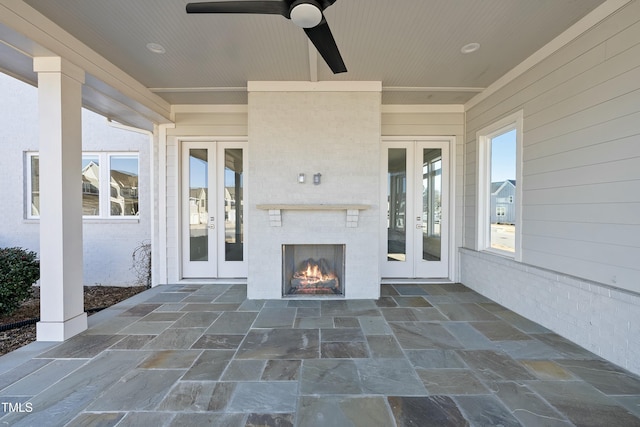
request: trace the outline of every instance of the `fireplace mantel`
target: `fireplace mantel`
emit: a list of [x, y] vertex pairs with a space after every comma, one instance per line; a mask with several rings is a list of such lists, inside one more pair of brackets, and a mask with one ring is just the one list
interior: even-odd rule
[[358, 219], [360, 210], [365, 210], [370, 208], [370, 205], [362, 204], [258, 204], [256, 207], [261, 210], [267, 210], [269, 213], [270, 225], [273, 227], [282, 227], [282, 220], [281, 211], [285, 210], [308, 211], [346, 211], [346, 227], [353, 228], [358, 227]]

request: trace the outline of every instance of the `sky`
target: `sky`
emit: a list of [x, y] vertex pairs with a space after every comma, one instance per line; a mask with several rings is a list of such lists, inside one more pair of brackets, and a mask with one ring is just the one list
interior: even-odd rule
[[514, 129], [491, 139], [491, 182], [501, 182], [508, 179], [512, 180], [516, 180], [516, 130]]
[[205, 161], [190, 155], [189, 162], [190, 160], [189, 170], [190, 176], [189, 180], [190, 180], [189, 184], [191, 188], [208, 188], [208, 163]]
[[[194, 157], [190, 157], [190, 182], [189, 184], [191, 188], [204, 188], [208, 187], [208, 182], [207, 184], [209, 170], [208, 163], [200, 159]], [[225, 167], [225, 185], [233, 185], [235, 182], [235, 172]], [[242, 186], [242, 175], [241, 177], [240, 185]]]

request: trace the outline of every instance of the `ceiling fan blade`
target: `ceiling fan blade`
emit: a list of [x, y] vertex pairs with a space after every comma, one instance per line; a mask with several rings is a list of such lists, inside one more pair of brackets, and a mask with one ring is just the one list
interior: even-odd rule
[[323, 11], [328, 7], [334, 4], [337, 0], [316, 0], [320, 5], [322, 11], [323, 9]]
[[334, 74], [346, 72], [347, 70], [332, 34], [327, 22], [323, 17], [322, 21], [316, 26], [312, 28], [304, 28], [305, 32]]
[[248, 14], [276, 14], [288, 17], [289, 7], [285, 0], [263, 0], [261, 1], [228, 1], [210, 2], [190, 3], [186, 5], [186, 13], [225, 13]]

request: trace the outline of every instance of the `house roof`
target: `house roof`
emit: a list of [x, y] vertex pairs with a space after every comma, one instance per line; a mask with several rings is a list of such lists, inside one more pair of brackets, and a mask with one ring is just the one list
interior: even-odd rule
[[490, 189], [491, 194], [496, 194], [502, 190], [505, 186], [511, 184], [514, 188], [516, 185], [516, 181], [514, 180], [507, 180], [503, 181], [497, 182], [492, 182], [490, 188]]
[[133, 174], [126, 172], [115, 170], [110, 170], [111, 179], [116, 181], [120, 187], [138, 187], [138, 175]]
[[208, 188], [204, 188], [201, 187], [197, 188], [192, 188], [189, 190], [190, 198], [194, 198], [197, 199], [205, 197], [205, 199], [208, 194]]
[[[184, 11], [187, 0], [17, 0], [0, 6], [0, 68], [31, 82], [35, 81], [31, 60], [32, 56], [55, 54], [68, 57], [88, 72], [84, 95], [87, 102], [104, 94], [108, 100], [94, 99], [91, 107], [110, 117], [124, 114], [123, 107], [138, 109], [152, 122], [168, 118], [171, 104], [247, 104], [247, 81], [381, 81], [383, 104], [464, 104], [497, 81], [559, 35], [590, 13], [596, 13], [605, 0], [395, 0], [338, 0], [323, 11], [347, 68], [347, 73], [333, 74], [300, 28], [280, 15], [188, 14]], [[479, 51], [464, 55], [460, 48], [472, 42], [481, 44]], [[146, 49], [149, 43], [161, 44], [166, 52], [158, 55]], [[132, 101], [125, 99], [118, 91], [132, 92]], [[607, 0], [616, 3], [623, 3], [629, 0]]]

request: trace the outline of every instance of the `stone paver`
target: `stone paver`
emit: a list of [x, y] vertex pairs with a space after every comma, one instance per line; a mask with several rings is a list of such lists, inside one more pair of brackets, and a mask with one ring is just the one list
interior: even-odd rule
[[563, 338], [461, 285], [382, 285], [380, 300], [246, 300], [246, 285], [187, 285], [159, 286], [95, 316], [88, 331], [58, 345], [37, 343], [0, 358], [0, 426], [187, 426], [212, 425], [234, 427], [259, 426], [305, 427], [326, 426], [398, 427], [408, 425], [468, 426], [483, 425], [569, 427], [579, 425], [640, 426], [640, 379]]

